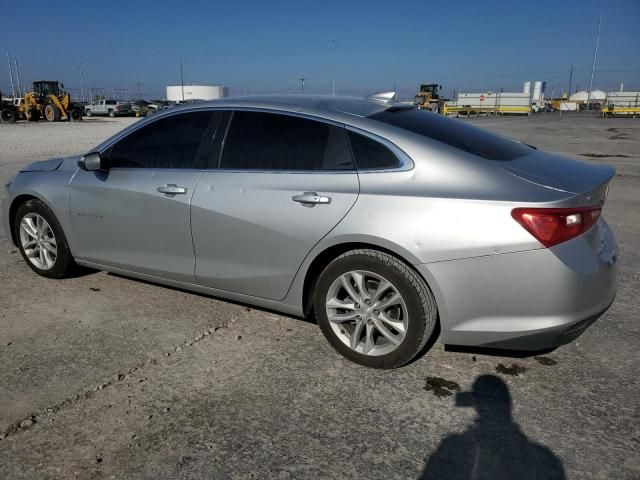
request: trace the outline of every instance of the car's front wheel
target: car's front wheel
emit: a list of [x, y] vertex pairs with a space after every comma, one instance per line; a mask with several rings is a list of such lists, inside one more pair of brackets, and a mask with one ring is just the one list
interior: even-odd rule
[[361, 249], [347, 252], [333, 260], [320, 275], [314, 293], [314, 308], [320, 328], [332, 346], [345, 357], [357, 363], [374, 368], [396, 368], [407, 363], [420, 353], [435, 330], [437, 322], [437, 308], [433, 295], [424, 281], [413, 269], [392, 255], [377, 250]]
[[72, 256], [65, 236], [60, 224], [49, 207], [39, 200], [31, 199], [19, 206], [14, 221], [14, 232], [21, 254], [29, 266], [38, 274], [50, 278], [60, 278], [70, 275], [74, 270], [76, 266]]

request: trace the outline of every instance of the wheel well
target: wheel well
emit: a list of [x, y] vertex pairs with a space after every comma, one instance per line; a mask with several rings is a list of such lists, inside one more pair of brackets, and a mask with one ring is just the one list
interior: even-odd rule
[[20, 195], [14, 199], [10, 207], [9, 214], [9, 220], [11, 239], [14, 245], [17, 245], [17, 238], [15, 237], [14, 226], [15, 217], [18, 209], [21, 205], [28, 201], [32, 199], [37, 199], [37, 197], [30, 195]]
[[412, 264], [401, 256], [390, 250], [376, 245], [365, 243], [352, 242], [336, 245], [328, 248], [319, 254], [311, 263], [306, 273], [303, 288], [303, 308], [304, 316], [307, 317], [311, 315], [313, 311], [313, 291], [320, 274], [329, 263], [347, 251], [358, 249], [366, 249], [377, 250], [393, 256], [404, 263], [422, 277], [428, 286], [428, 283], [417, 270], [413, 268]]

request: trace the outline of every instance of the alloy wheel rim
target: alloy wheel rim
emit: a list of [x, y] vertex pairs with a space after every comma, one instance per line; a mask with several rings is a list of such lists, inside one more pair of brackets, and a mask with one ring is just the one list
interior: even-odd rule
[[20, 225], [20, 236], [21, 244], [26, 256], [33, 265], [39, 269], [44, 270], [50, 270], [54, 265], [57, 258], [57, 244], [55, 236], [52, 229], [48, 223], [41, 215], [34, 213], [28, 213], [22, 219]]
[[337, 337], [352, 350], [365, 355], [376, 356], [388, 354], [395, 350], [404, 340], [408, 326], [408, 314], [406, 304], [398, 289], [388, 280], [381, 275], [368, 271], [357, 270], [344, 273], [334, 280], [328, 291], [326, 299], [326, 313], [330, 326]]

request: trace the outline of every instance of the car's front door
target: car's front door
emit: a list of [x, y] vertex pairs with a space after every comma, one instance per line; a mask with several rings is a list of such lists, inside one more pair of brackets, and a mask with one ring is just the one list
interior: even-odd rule
[[194, 168], [194, 161], [202, 152], [208, 132], [215, 117], [211, 111], [198, 111], [177, 114], [161, 118], [136, 130], [117, 142], [102, 154], [109, 168], [103, 171], [78, 171], [70, 184], [70, 210], [77, 247], [76, 257], [96, 263], [193, 283], [195, 262], [190, 225], [190, 202], [202, 170]]
[[192, 229], [196, 260], [196, 279], [198, 283], [222, 290], [271, 299], [284, 298], [299, 267], [310, 250], [345, 216], [356, 201], [359, 191], [359, 182], [352, 160], [344, 128], [310, 119], [289, 115], [249, 111], [235, 111], [231, 120], [221, 155], [214, 160], [215, 168], [203, 172], [192, 201]]

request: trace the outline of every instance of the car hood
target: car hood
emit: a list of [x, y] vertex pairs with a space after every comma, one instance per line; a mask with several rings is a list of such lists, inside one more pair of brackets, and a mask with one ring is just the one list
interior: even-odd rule
[[65, 158], [55, 158], [47, 160], [34, 162], [22, 168], [19, 172], [35, 172], [52, 171], [57, 169], [61, 165]]
[[497, 162], [500, 166], [511, 174], [517, 177], [544, 187], [576, 194], [588, 191], [612, 178], [615, 174], [615, 169], [610, 166], [571, 159], [541, 151], [536, 152], [507, 162]]

